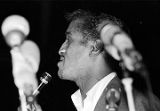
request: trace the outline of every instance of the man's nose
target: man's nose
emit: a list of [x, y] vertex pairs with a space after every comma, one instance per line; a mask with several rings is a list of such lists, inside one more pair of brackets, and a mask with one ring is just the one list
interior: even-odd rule
[[65, 44], [64, 42], [59, 50], [59, 55], [64, 55], [66, 52], [66, 43]]
[[64, 48], [60, 48], [59, 53], [59, 55], [64, 55], [66, 51], [66, 49]]

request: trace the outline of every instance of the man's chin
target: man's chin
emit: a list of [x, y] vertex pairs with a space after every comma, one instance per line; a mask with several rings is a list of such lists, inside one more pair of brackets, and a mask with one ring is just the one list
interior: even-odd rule
[[66, 76], [66, 74], [64, 74], [64, 72], [60, 70], [58, 72], [58, 77], [63, 80], [67, 80], [72, 81], [70, 77]]
[[60, 79], [64, 79], [65, 78], [61, 75], [63, 74], [58, 74], [58, 76]]
[[58, 77], [61, 79], [66, 80], [66, 78], [65, 78], [63, 70], [59, 70], [58, 73]]
[[63, 71], [62, 70], [58, 70], [58, 77], [61, 79], [63, 79], [63, 75], [62, 77]]

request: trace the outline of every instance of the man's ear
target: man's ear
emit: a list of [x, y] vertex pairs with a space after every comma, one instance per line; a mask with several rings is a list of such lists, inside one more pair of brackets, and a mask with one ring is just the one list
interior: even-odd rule
[[92, 41], [91, 46], [90, 55], [94, 55], [93, 56], [97, 55], [101, 53], [103, 49], [103, 44], [101, 40], [97, 39], [98, 40]]

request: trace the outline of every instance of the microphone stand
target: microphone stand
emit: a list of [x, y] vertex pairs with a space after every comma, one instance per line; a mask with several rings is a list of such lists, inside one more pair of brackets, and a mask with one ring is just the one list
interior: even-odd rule
[[121, 64], [124, 75], [123, 80], [122, 78], [122, 82], [124, 86], [124, 87], [127, 97], [128, 104], [129, 110], [130, 111], [136, 111], [135, 106], [133, 94], [132, 90], [133, 92], [132, 82], [133, 84], [133, 78], [129, 77], [129, 74], [125, 69], [123, 62]]
[[[134, 66], [134, 71], [132, 72], [135, 72], [142, 76], [143, 78], [144, 79], [145, 79], [146, 88], [146, 92], [148, 99], [149, 106], [149, 110], [155, 109], [153, 108], [155, 107], [151, 105], [152, 101], [154, 101], [152, 97], [153, 96], [152, 93], [152, 88], [149, 76], [149, 73], [147, 69], [145, 64], [143, 62], [141, 55], [137, 53], [138, 55], [135, 56], [133, 52], [133, 54], [129, 52], [131, 50], [128, 50], [128, 53], [126, 52], [134, 61], [133, 68]], [[123, 76], [122, 82], [124, 86], [127, 96], [128, 103], [129, 109], [129, 111], [135, 111], [135, 107], [133, 95], [132, 90], [133, 86], [132, 88], [133, 78], [131, 78], [127, 69], [123, 61], [123, 58], [120, 64], [121, 65], [124, 77]]]

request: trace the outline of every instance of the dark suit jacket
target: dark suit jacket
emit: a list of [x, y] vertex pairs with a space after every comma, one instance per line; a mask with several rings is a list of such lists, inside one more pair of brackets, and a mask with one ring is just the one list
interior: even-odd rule
[[[102, 94], [95, 107], [94, 111], [107, 111], [106, 108], [106, 95], [107, 91], [111, 86], [118, 87], [122, 89], [121, 93], [121, 97], [119, 105], [118, 111], [129, 111], [128, 108], [127, 102], [126, 95], [123, 89], [121, 82], [118, 77], [115, 77], [115, 78], [111, 80], [111, 81], [105, 89]], [[142, 93], [139, 92], [135, 90], [133, 92], [135, 103], [135, 105], [136, 111], [160, 111], [160, 102], [158, 98], [152, 93], [148, 94], [150, 95], [150, 99], [142, 94]]]

